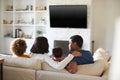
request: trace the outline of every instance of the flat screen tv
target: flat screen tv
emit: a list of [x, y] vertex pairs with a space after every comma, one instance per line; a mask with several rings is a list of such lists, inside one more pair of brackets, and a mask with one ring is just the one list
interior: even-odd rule
[[49, 6], [50, 18], [50, 27], [55, 28], [87, 28], [87, 5], [51, 5]]

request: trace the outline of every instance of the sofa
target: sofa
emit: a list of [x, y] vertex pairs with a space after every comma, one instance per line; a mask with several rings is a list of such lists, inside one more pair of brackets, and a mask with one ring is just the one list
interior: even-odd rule
[[110, 64], [109, 59], [110, 61], [110, 56], [104, 49], [100, 48], [96, 50], [93, 57], [94, 57], [94, 61], [96, 61], [92, 64], [88, 64], [80, 65], [78, 67], [78, 72], [74, 74], [72, 74], [65, 70], [66, 69], [61, 70], [57, 70], [48, 65], [48, 64], [37, 59], [29, 58], [21, 58], [13, 57], [10, 55], [8, 55], [0, 54], [0, 58], [4, 58], [3, 69], [3, 80], [108, 80], [108, 76]]

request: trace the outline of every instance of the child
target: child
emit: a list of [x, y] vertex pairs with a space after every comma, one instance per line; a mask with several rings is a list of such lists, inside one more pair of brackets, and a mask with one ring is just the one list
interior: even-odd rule
[[13, 57], [17, 57], [30, 58], [30, 56], [26, 54], [25, 53], [27, 46], [25, 40], [21, 38], [17, 38], [11, 42], [10, 49], [13, 54]]
[[52, 59], [56, 61], [60, 61], [59, 62], [63, 60], [65, 58], [62, 57], [63, 53], [61, 48], [59, 47], [57, 47], [53, 49], [52, 52], [52, 57], [53, 55]]

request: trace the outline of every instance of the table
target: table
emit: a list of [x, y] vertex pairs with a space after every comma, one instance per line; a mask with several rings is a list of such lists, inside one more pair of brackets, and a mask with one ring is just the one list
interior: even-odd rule
[[3, 80], [3, 65], [4, 59], [0, 58], [0, 80]]

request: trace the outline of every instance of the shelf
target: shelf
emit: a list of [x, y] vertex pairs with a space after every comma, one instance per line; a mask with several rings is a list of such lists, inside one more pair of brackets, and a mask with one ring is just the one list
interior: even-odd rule
[[47, 13], [47, 10], [37, 10], [34, 12], [41, 13], [42, 12], [43, 13]]
[[35, 13], [35, 11], [15, 11], [13, 12], [20, 13]]
[[24, 26], [28, 26], [33, 27], [35, 25], [33, 24], [13, 24], [16, 26], [22, 26], [20, 27]]
[[14, 13], [14, 11], [1, 11], [4, 13]]
[[46, 24], [36, 24], [36, 26], [42, 26], [46, 27]]
[[13, 26], [13, 24], [2, 24], [5, 26]]

